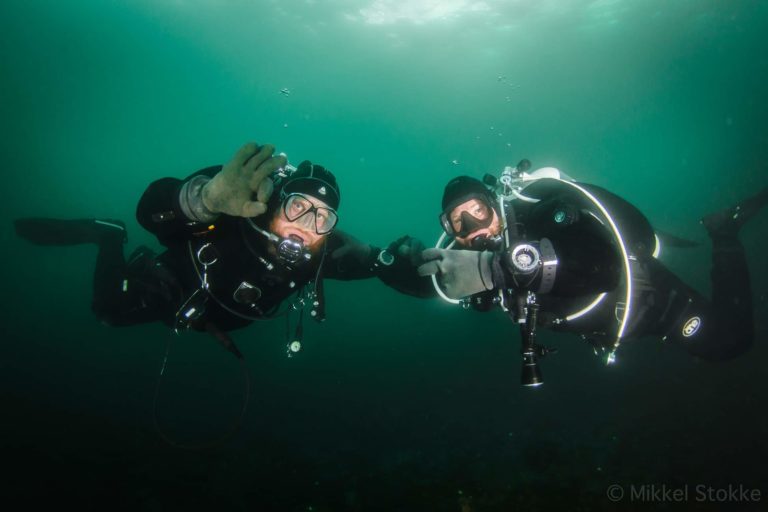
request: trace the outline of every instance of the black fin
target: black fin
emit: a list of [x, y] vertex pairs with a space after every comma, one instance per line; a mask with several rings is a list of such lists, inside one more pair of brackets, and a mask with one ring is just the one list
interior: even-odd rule
[[760, 211], [768, 202], [768, 187], [765, 187], [756, 194], [733, 206], [708, 215], [702, 218], [701, 222], [707, 230], [710, 236], [729, 235], [736, 235], [742, 226]]
[[124, 243], [126, 239], [126, 231], [124, 223], [118, 220], [81, 219], [67, 220], [48, 218], [24, 218], [14, 220], [15, 230], [18, 236], [34, 244], [41, 245], [72, 245], [88, 243], [101, 243], [106, 241], [118, 239]]

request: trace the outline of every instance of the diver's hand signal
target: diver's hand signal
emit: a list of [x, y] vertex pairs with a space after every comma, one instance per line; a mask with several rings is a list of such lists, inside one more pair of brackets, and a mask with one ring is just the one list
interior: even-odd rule
[[254, 217], [263, 214], [267, 208], [267, 202], [273, 190], [273, 183], [269, 177], [272, 173], [286, 165], [286, 159], [284, 155], [273, 156], [274, 146], [268, 144], [260, 146], [255, 143], [249, 143], [244, 145], [226, 165], [203, 187], [202, 198], [204, 206], [213, 213], [222, 213], [233, 216], [248, 217]]
[[459, 299], [484, 291], [490, 290], [494, 288], [492, 272], [493, 253], [488, 251], [455, 250], [432, 248], [421, 252], [421, 258], [427, 262], [417, 268], [420, 276], [437, 275], [448, 297]]

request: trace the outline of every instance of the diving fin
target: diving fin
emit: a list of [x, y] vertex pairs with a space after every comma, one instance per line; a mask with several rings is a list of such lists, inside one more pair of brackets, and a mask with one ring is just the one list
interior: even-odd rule
[[765, 187], [756, 194], [748, 198], [736, 205], [705, 216], [700, 221], [707, 230], [710, 236], [732, 235], [736, 235], [743, 225], [759, 212], [768, 202], [768, 187]]
[[18, 236], [36, 245], [54, 245], [61, 246], [94, 243], [98, 244], [115, 240], [125, 243], [127, 239], [125, 225], [122, 221], [107, 219], [103, 220], [97, 219], [78, 219], [70, 220], [47, 218], [22, 218], [14, 220], [15, 230]]
[[682, 238], [660, 230], [655, 230], [655, 233], [663, 247], [688, 248], [692, 248], [701, 245], [697, 242]]

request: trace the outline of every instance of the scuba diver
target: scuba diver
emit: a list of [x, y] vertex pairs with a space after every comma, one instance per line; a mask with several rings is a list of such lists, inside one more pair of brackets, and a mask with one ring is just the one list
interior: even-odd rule
[[[410, 238], [402, 237], [384, 250], [363, 243], [336, 228], [341, 194], [335, 176], [324, 167], [305, 160], [297, 168], [289, 165], [284, 155], [274, 155], [273, 145], [245, 144], [227, 164], [205, 168], [182, 180], [168, 177], [152, 182], [141, 196], [136, 213], [139, 224], [157, 237], [166, 250], [160, 254], [140, 245], [125, 261], [123, 247], [127, 240], [124, 222], [108, 219], [76, 219], [26, 218], [14, 220], [17, 235], [34, 244], [48, 246], [97, 244], [98, 252], [94, 274], [92, 310], [101, 321], [114, 327], [161, 321], [177, 333], [189, 329], [207, 333], [240, 360], [244, 389], [242, 407], [235, 423], [222, 435], [212, 441], [185, 445], [171, 438], [160, 425], [157, 411], [162, 382], [173, 338], [169, 336], [153, 399], [153, 419], [156, 432], [172, 447], [195, 450], [213, 449], [235, 434], [243, 422], [250, 395], [250, 379], [243, 356], [229, 334], [256, 321], [284, 317], [286, 321], [286, 353], [290, 357], [302, 349], [304, 311], [307, 307], [315, 321], [325, 320], [323, 278], [350, 280], [376, 277], [389, 286], [408, 294], [416, 270], [410, 259], [401, 255], [410, 248]], [[290, 328], [291, 312], [299, 314], [293, 334]]]
[[738, 238], [739, 229], [768, 202], [768, 188], [734, 206], [704, 217], [701, 221], [712, 242], [711, 301], [683, 282], [657, 259], [662, 243], [686, 248], [696, 244], [654, 230], [643, 214], [628, 202], [600, 187], [577, 182], [554, 168], [541, 168], [529, 174], [530, 162], [524, 159], [515, 167], [506, 167], [500, 178], [486, 175], [482, 181], [463, 175], [452, 180], [445, 186], [440, 221], [444, 232], [435, 248], [423, 251], [419, 275], [431, 277], [438, 294], [448, 301], [484, 311], [499, 305], [521, 327], [523, 364], [522, 383], [530, 387], [543, 383], [537, 360], [553, 350], [536, 343], [536, 326], [578, 334], [611, 364], [621, 341], [650, 335], [683, 345], [688, 352], [711, 362], [732, 359], [748, 350], [754, 339], [753, 309], [748, 268], [743, 246]]
[[121, 221], [96, 219], [65, 220], [45, 218], [25, 218], [14, 220], [17, 235], [38, 245], [68, 245], [94, 243], [99, 247], [94, 277], [92, 310], [107, 325], [123, 326], [160, 321], [177, 331], [188, 329], [208, 332], [228, 350], [243, 358], [227, 332], [245, 327], [255, 321], [300, 311], [295, 334], [287, 346], [289, 356], [301, 348], [304, 308], [310, 306], [313, 319], [324, 320], [323, 277], [346, 280], [376, 277], [396, 288], [403, 279], [397, 273], [404, 267], [396, 250], [403, 240], [392, 244], [392, 252], [367, 245], [336, 229], [341, 194], [335, 176], [322, 166], [304, 160], [297, 168], [288, 164], [284, 155], [274, 155], [274, 146], [249, 143], [242, 147], [228, 164], [205, 168], [184, 179], [164, 178], [151, 183], [137, 204], [137, 221], [155, 236], [167, 250], [159, 255], [146, 247], [138, 247], [126, 261], [122, 250], [126, 240], [126, 227]]

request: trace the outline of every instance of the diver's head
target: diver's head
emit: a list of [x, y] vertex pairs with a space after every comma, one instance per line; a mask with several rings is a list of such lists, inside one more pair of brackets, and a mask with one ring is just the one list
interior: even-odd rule
[[493, 195], [480, 180], [466, 176], [460, 176], [451, 180], [445, 187], [442, 202], [442, 212], [440, 216], [441, 225], [447, 234], [453, 236], [459, 245], [467, 248], [486, 249], [490, 248], [488, 242], [499, 237], [501, 233], [501, 222], [495, 208], [495, 200]]
[[337, 182], [333, 174], [322, 166], [313, 164], [309, 161], [304, 161], [292, 173], [276, 183], [276, 190], [270, 199], [268, 211], [272, 216], [267, 230], [283, 239], [298, 241], [312, 252], [317, 252], [338, 221], [337, 210], [340, 203], [340, 194]]

